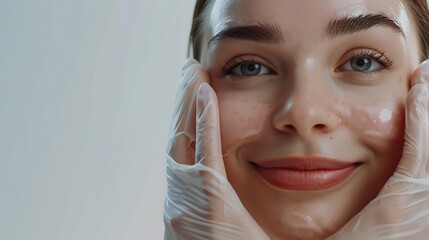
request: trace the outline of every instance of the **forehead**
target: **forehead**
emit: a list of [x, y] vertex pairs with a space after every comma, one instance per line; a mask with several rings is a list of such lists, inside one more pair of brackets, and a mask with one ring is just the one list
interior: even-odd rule
[[209, 19], [209, 26], [213, 35], [229, 26], [248, 25], [256, 23], [265, 22], [275, 23], [280, 26], [282, 30], [295, 33], [306, 33], [312, 35], [316, 34], [322, 31], [330, 20], [337, 17], [346, 16], [356, 16], [369, 13], [378, 14], [382, 13], [398, 23], [403, 29], [406, 35], [412, 32], [406, 6], [399, 0], [299, 0], [215, 0]]

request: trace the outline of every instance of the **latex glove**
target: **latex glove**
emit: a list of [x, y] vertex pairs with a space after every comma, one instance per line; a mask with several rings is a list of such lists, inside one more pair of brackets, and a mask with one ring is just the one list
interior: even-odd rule
[[258, 225], [243, 206], [234, 190], [227, 180], [221, 149], [220, 131], [217, 99], [215, 93], [208, 83], [209, 79], [207, 71], [194, 60], [188, 60], [184, 68], [183, 79], [177, 94], [176, 107], [172, 123], [171, 137], [167, 149], [167, 192], [164, 209], [165, 239], [171, 240], [176, 239], [197, 240], [208, 239], [236, 240], [251, 239], [263, 240], [269, 238]]
[[394, 174], [386, 183], [377, 197], [372, 201], [359, 213], [353, 218], [336, 234], [329, 239], [416, 239], [420, 240], [429, 238], [429, 135], [428, 123], [429, 97], [428, 91], [429, 83], [429, 61], [422, 63], [415, 73], [412, 82], [412, 87], [408, 94], [406, 109], [405, 139], [403, 153], [402, 157]]

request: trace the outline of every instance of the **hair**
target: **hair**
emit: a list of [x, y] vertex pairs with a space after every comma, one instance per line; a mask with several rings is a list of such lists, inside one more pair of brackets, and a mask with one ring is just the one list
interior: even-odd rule
[[197, 0], [194, 11], [192, 24], [189, 41], [189, 49], [187, 50], [192, 50], [193, 58], [200, 61], [202, 41], [203, 41], [203, 34], [204, 24], [206, 24], [208, 18], [209, 12], [214, 4], [215, 0]]
[[[203, 38], [203, 33], [210, 11], [215, 0], [197, 0], [194, 11], [193, 18], [192, 26], [190, 34], [189, 45], [190, 50], [192, 50], [192, 54], [195, 59], [199, 61], [200, 60]], [[421, 52], [420, 56], [421, 60], [427, 59], [429, 56], [429, 12], [427, 0], [401, 0], [408, 4], [417, 26], [417, 28], [420, 40], [420, 44]]]

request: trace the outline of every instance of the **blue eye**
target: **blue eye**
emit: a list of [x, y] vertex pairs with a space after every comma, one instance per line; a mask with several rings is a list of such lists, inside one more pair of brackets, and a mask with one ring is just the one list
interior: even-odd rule
[[372, 60], [368, 58], [353, 58], [352, 60], [351, 58], [350, 64], [351, 68], [356, 71], [367, 71], [370, 69], [371, 69], [372, 64]]
[[346, 67], [345, 70], [361, 72], [371, 71], [375, 71], [380, 69], [381, 67], [381, 65], [372, 59], [367, 57], [361, 57], [359, 58], [354, 58], [350, 59], [348, 63], [345, 65], [349, 65], [349, 67]]
[[269, 74], [270, 70], [266, 67], [256, 62], [249, 61], [245, 61], [237, 64], [230, 70], [230, 74], [239, 76], [248, 77], [260, 75]]
[[[262, 67], [260, 64], [256, 63], [248, 62], [250, 63], [243, 63], [239, 65], [239, 73], [236, 74], [240, 74], [245, 76], [249, 76], [258, 75], [261, 71]], [[237, 73], [234, 70], [235, 70], [234, 68], [233, 72], [233, 73]]]
[[389, 68], [393, 63], [393, 61], [385, 56], [384, 54], [373, 50], [362, 50], [354, 54], [344, 63], [339, 67], [339, 70], [348, 72], [365, 73], [373, 73], [383, 69]]

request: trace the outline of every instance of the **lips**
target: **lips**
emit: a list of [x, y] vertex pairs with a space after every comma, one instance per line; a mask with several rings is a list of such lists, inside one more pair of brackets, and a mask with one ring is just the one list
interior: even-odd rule
[[360, 163], [350, 163], [333, 159], [317, 157], [289, 157], [287, 158], [283, 158], [266, 160], [255, 163], [253, 165], [259, 174], [270, 184], [281, 189], [294, 190], [318, 190], [330, 188], [344, 181], [356, 170]]

